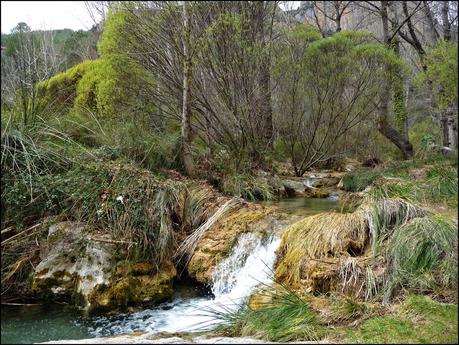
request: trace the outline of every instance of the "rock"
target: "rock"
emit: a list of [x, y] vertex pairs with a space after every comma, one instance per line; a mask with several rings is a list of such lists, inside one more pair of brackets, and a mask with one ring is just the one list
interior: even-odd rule
[[327, 198], [330, 194], [331, 193], [322, 188], [310, 188], [312, 189], [308, 189], [305, 194], [307, 198]]
[[263, 236], [283, 227], [290, 219], [284, 214], [280, 213], [273, 207], [268, 207], [257, 204], [243, 204], [238, 208], [225, 215], [209, 228], [199, 242], [187, 266], [189, 275], [202, 283], [210, 284], [212, 280], [212, 274], [217, 264], [229, 254], [239, 235], [248, 232], [255, 232]]
[[73, 302], [84, 306], [88, 306], [88, 297], [98, 285], [107, 284], [111, 275], [111, 247], [105, 243], [90, 241], [85, 241], [86, 226], [81, 223], [63, 222], [49, 227], [47, 243], [41, 254], [43, 259], [36, 267], [32, 288], [41, 297], [52, 297], [58, 299], [74, 300]]
[[263, 171], [259, 171], [258, 174], [257, 179], [258, 179], [263, 183], [268, 184], [272, 189], [275, 194], [282, 197], [286, 195], [287, 194], [281, 179], [277, 175], [273, 175], [267, 172]]
[[173, 293], [172, 283], [177, 273], [172, 261], [166, 261], [158, 272], [151, 273], [152, 264], [146, 263], [139, 263], [132, 266], [131, 271], [127, 271], [124, 269], [117, 269], [118, 274], [112, 278], [115, 283], [99, 287], [90, 297], [90, 301], [93, 309], [106, 309], [120, 307], [125, 307], [130, 304], [141, 304], [147, 302], [159, 302], [167, 299], [171, 297]]
[[322, 178], [318, 179], [313, 179], [311, 185], [312, 187], [319, 188], [324, 186], [324, 183]]
[[305, 188], [304, 179], [298, 180], [287, 179], [283, 179], [281, 180], [286, 192], [289, 196], [296, 195], [303, 195], [305, 191]]
[[88, 310], [117, 308], [121, 306], [125, 307], [132, 304], [141, 304], [145, 302], [157, 302], [162, 301], [172, 296], [172, 283], [177, 271], [171, 261], [166, 261], [159, 271], [149, 262], [127, 263], [113, 268], [113, 258], [114, 248], [112, 244], [89, 239], [89, 229], [83, 223], [63, 222], [50, 227], [47, 242], [41, 253], [42, 260], [36, 267], [32, 287], [39, 297], [61, 300], [82, 306]]
[[[284, 342], [273, 342], [247, 337], [211, 337], [205, 336], [185, 337], [171, 336], [173, 335], [158, 337], [157, 335], [148, 333], [133, 333], [124, 335], [75, 340], [64, 340], [44, 342], [40, 344], [287, 344]], [[327, 343], [327, 341], [296, 341], [287, 343], [295, 344], [314, 344]]]

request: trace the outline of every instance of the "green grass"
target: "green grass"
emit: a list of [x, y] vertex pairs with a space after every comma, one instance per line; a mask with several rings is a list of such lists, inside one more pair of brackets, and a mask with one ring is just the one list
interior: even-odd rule
[[353, 192], [363, 191], [363, 190], [380, 176], [381, 176], [381, 173], [376, 171], [367, 170], [362, 169], [355, 172], [346, 174], [343, 178], [343, 186], [346, 191]]
[[261, 294], [266, 294], [271, 298], [271, 302], [267, 303], [259, 308], [253, 310], [250, 306], [246, 306], [239, 311], [220, 314], [215, 316], [225, 322], [224, 326], [220, 326], [216, 331], [233, 336], [247, 336], [274, 341], [292, 341], [297, 339], [308, 340], [318, 340], [323, 337], [324, 331], [319, 318], [308, 302], [292, 291], [286, 290], [272, 292], [264, 291]]
[[394, 314], [372, 318], [365, 321], [357, 328], [350, 329], [342, 328], [332, 333], [333, 338], [339, 339], [339, 343], [449, 343], [458, 343], [458, 310], [457, 305], [443, 304], [432, 301], [428, 296], [412, 295], [404, 302]]
[[[397, 162], [397, 165], [389, 164], [382, 170], [359, 169], [354, 172], [346, 174], [343, 178], [343, 186], [346, 191], [355, 192], [364, 190], [367, 186], [372, 185], [372, 187], [367, 196], [373, 199], [396, 198], [401, 198], [415, 204], [431, 204], [442, 205], [454, 208], [458, 207], [458, 178], [457, 167], [452, 160], [443, 159], [434, 161], [417, 161]], [[421, 179], [415, 179], [409, 175], [409, 171], [416, 168], [419, 169], [424, 169], [426, 173], [426, 177]]]
[[457, 244], [457, 223], [438, 214], [431, 217], [422, 217], [413, 219], [408, 223], [395, 229], [387, 244], [388, 271], [389, 275], [385, 288], [385, 299], [389, 301], [395, 289], [400, 287], [430, 292], [445, 290], [457, 290], [457, 269], [458, 263]]

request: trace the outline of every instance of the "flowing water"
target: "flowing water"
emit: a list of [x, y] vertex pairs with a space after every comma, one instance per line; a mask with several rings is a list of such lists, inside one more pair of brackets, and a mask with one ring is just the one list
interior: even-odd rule
[[[213, 316], [217, 313], [230, 310], [237, 310], [246, 300], [257, 285], [271, 283], [273, 265], [275, 260], [275, 252], [281, 240], [278, 233], [262, 238], [252, 233], [242, 234], [228, 257], [220, 263], [214, 272], [211, 295], [204, 295], [191, 286], [178, 286], [171, 301], [137, 312], [101, 317], [85, 317], [76, 310], [60, 306], [46, 307], [39, 306], [2, 308], [1, 343], [26, 343], [68, 339], [78, 339], [138, 332], [195, 332], [214, 325], [219, 321]], [[336, 207], [336, 201], [330, 200], [296, 198], [282, 200], [275, 204], [288, 211], [302, 210], [305, 215], [325, 211]]]

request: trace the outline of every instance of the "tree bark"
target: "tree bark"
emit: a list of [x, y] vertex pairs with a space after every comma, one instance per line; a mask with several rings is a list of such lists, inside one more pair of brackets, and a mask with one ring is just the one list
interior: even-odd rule
[[[391, 126], [389, 122], [389, 107], [391, 92], [391, 82], [385, 81], [382, 90], [380, 112], [378, 120], [378, 131], [399, 148], [403, 155], [404, 159], [412, 159], [414, 154], [412, 145], [409, 141], [408, 138]], [[391, 50], [391, 41], [389, 33], [389, 26], [388, 13], [389, 1], [381, 1], [381, 16], [383, 28], [384, 41], [387, 47]], [[387, 71], [388, 75], [391, 71]]]
[[449, 1], [443, 1], [442, 10], [441, 8], [443, 27], [443, 36], [445, 41], [450, 41], [451, 39], [451, 25], [449, 21], [448, 15], [449, 11]]
[[191, 146], [191, 133], [190, 110], [190, 99], [189, 90], [191, 78], [192, 66], [192, 62], [190, 52], [190, 40], [191, 28], [189, 23], [188, 10], [188, 4], [184, 0], [183, 5], [184, 31], [184, 42], [183, 53], [184, 53], [183, 80], [182, 115], [181, 137], [182, 141], [181, 149], [182, 151], [182, 158], [185, 170], [188, 176], [194, 176], [194, 167]]
[[[261, 133], [265, 147], [271, 152], [273, 145], [273, 129], [272, 116], [271, 93], [271, 79], [270, 66], [271, 54], [270, 54], [272, 34], [272, 28], [274, 16], [273, 15], [267, 26], [268, 18], [267, 19], [268, 12], [267, 8], [264, 7], [269, 5], [262, 1], [256, 3], [259, 7], [257, 13], [259, 17], [258, 19], [260, 39], [262, 46], [262, 50], [261, 52], [262, 56], [260, 70], [260, 84], [262, 97], [261, 102], [262, 129], [262, 133]], [[265, 30], [268, 26], [269, 32]]]
[[440, 121], [441, 125], [441, 143], [443, 148], [445, 147], [452, 150], [457, 150], [457, 128], [454, 119], [454, 111], [453, 107], [449, 106], [446, 110], [442, 112], [442, 116]]

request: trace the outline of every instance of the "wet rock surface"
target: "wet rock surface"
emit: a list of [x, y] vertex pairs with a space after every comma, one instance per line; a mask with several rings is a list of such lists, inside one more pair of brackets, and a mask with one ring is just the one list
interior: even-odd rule
[[159, 270], [148, 262], [128, 264], [115, 266], [113, 255], [114, 250], [109, 238], [103, 238], [103, 241], [96, 241], [92, 239], [88, 228], [84, 223], [68, 222], [62, 222], [49, 227], [47, 240], [41, 252], [42, 261], [37, 265], [32, 286], [37, 295], [45, 299], [61, 300], [79, 305], [89, 310], [102, 309], [108, 310], [149, 302], [158, 302], [171, 297], [173, 292], [172, 285], [173, 280], [176, 275], [176, 270], [171, 261], [166, 261]]
[[281, 229], [290, 222], [290, 218], [285, 214], [281, 213], [274, 207], [266, 207], [261, 205], [245, 203], [237, 209], [219, 219], [210, 229], [208, 229], [200, 241], [187, 267], [189, 275], [201, 283], [210, 284], [212, 280], [212, 274], [215, 268], [222, 259], [226, 257], [233, 247], [239, 235], [249, 232], [254, 232], [262, 236], [272, 233], [277, 229]]

